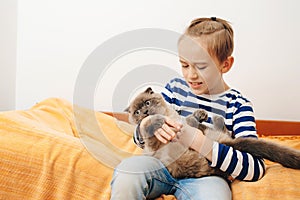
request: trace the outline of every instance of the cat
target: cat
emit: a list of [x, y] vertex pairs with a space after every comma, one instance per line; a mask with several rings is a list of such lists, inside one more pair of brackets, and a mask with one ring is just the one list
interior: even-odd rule
[[165, 144], [159, 141], [154, 135], [155, 131], [161, 127], [164, 124], [166, 116], [176, 121], [180, 122], [185, 126], [191, 126], [199, 129], [209, 138], [220, 143], [233, 147], [234, 149], [249, 153], [259, 158], [264, 158], [279, 163], [288, 168], [300, 169], [300, 151], [286, 147], [260, 139], [250, 138], [238, 138], [234, 139], [225, 127], [223, 118], [219, 116], [213, 117], [213, 126], [212, 128], [205, 126], [202, 122], [207, 121], [207, 112], [203, 110], [199, 109], [185, 118], [181, 117], [177, 112], [167, 104], [161, 94], [154, 92], [150, 87], [138, 95], [130, 104], [126, 110], [129, 114], [129, 122], [136, 125], [140, 123], [141, 120], [147, 117], [144, 127], [140, 127], [140, 134], [145, 144], [144, 149], [144, 153], [159, 159], [163, 163], [174, 178], [197, 178], [205, 176], [216, 175], [226, 179], [231, 176], [217, 168], [210, 167], [208, 160], [192, 149], [186, 148], [176, 141]]
[[[187, 178], [208, 176], [212, 175], [216, 175], [226, 178], [230, 175], [217, 168], [210, 167], [208, 160], [197, 152], [191, 149], [188, 149], [178, 142], [171, 142], [167, 144], [162, 143], [154, 136], [154, 132], [161, 127], [165, 120], [166, 115], [174, 120], [182, 122], [184, 126], [188, 124], [194, 127], [196, 127], [203, 131], [208, 128], [200, 122], [207, 120], [207, 114], [205, 111], [201, 110], [196, 111], [193, 115], [183, 118], [173, 109], [168, 106], [161, 95], [153, 92], [152, 88], [147, 88], [147, 90], [138, 95], [130, 104], [126, 110], [129, 114], [129, 122], [136, 125], [143, 119], [148, 116], [151, 116], [144, 127], [145, 127], [145, 131], [141, 128], [140, 132], [144, 142], [145, 142], [144, 153], [154, 157], [162, 161], [170, 173], [175, 178]], [[226, 133], [221, 132], [223, 137], [231, 137]], [[221, 128], [216, 126], [215, 130], [221, 130]]]

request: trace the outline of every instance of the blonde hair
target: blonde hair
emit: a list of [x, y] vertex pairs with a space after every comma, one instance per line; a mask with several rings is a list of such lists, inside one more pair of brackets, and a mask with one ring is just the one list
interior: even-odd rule
[[233, 37], [233, 30], [230, 24], [225, 20], [214, 17], [209, 18], [198, 18], [192, 21], [186, 30], [184, 34], [189, 36], [203, 39], [205, 43], [208, 53], [212, 56], [216, 57], [220, 63], [226, 60], [232, 54], [234, 46]]

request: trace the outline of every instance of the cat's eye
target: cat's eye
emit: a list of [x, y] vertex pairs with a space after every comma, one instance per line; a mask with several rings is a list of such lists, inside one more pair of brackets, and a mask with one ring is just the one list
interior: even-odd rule
[[145, 104], [146, 106], [150, 106], [151, 103], [150, 100], [146, 101]]
[[140, 110], [136, 110], [134, 113], [135, 115], [139, 115], [140, 114]]

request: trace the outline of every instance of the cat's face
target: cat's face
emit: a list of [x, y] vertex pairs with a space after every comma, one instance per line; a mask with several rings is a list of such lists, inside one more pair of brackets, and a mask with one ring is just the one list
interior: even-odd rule
[[138, 124], [141, 120], [150, 115], [159, 114], [165, 115], [163, 114], [165, 114], [167, 110], [167, 106], [161, 94], [155, 93], [153, 91], [150, 87], [147, 90], [141, 93], [132, 101], [127, 109], [129, 113], [129, 122], [133, 124]]

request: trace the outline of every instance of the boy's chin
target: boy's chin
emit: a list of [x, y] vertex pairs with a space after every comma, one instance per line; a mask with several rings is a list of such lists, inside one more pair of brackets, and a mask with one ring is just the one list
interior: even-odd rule
[[196, 95], [199, 95], [208, 94], [208, 91], [205, 89], [195, 89], [191, 88], [192, 93]]

